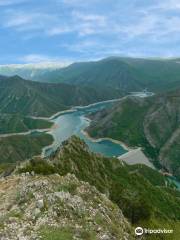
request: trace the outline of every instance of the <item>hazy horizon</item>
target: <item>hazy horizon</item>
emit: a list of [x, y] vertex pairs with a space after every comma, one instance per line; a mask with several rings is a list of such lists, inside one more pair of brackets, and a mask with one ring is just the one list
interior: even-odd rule
[[16, 68], [24, 66], [25, 67], [30, 67], [43, 68], [54, 67], [61, 68], [66, 67], [74, 63], [76, 63], [96, 62], [112, 58], [125, 58], [134, 59], [138, 59], [155, 60], [153, 61], [160, 60], [172, 60], [179, 59], [180, 57], [144, 57], [136, 56], [138, 57], [122, 56], [107, 56], [107, 57], [96, 59], [79, 60], [71, 61], [44, 61], [36, 62], [18, 63], [6, 63], [0, 64], [0, 67], [6, 67], [10, 66]]

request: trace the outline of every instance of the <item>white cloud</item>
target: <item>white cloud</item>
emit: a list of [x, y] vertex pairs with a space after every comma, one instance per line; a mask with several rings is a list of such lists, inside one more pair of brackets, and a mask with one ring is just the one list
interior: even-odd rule
[[19, 4], [24, 2], [28, 0], [0, 0], [0, 6], [5, 6]]
[[83, 0], [56, 0], [61, 3], [62, 1], [64, 4], [71, 5], [84, 4], [85, 4], [85, 1]]
[[87, 40], [85, 41], [81, 41], [77, 43], [71, 44], [64, 44], [63, 47], [71, 51], [75, 52], [79, 52], [84, 53], [88, 51], [90, 51], [91, 48], [95, 48], [100, 45], [98, 43], [97, 41]]
[[56, 26], [58, 27], [53, 27], [46, 31], [49, 36], [59, 35], [71, 32], [74, 30], [68, 26], [62, 27], [64, 26]]
[[[83, 11], [79, 8], [73, 8], [68, 14], [69, 18], [57, 13], [55, 14], [34, 11], [10, 10], [6, 12], [2, 22], [3, 26], [9, 28], [19, 31], [27, 32], [31, 33], [30, 36], [36, 36], [43, 33], [48, 36], [61, 35], [74, 32], [80, 37], [95, 35], [101, 35], [105, 34], [109, 35], [113, 34], [115, 38], [123, 38], [127, 37], [127, 41], [133, 38], [146, 37], [153, 39], [157, 39], [166, 35], [169, 33], [175, 33], [179, 32], [179, 21], [178, 17], [168, 17], [161, 11], [180, 8], [180, 2], [176, 0], [164, 0], [150, 6], [144, 7], [143, 11], [141, 6], [134, 9], [134, 18], [127, 21], [122, 21], [123, 16], [111, 13], [112, 14], [107, 13], [103, 15], [87, 9]], [[81, 4], [86, 6], [91, 3], [81, 0], [56, 0], [59, 2], [64, 3], [67, 5], [71, 5]], [[0, 0], [0, 4], [11, 4], [14, 2], [20, 2], [28, 0]], [[98, 2], [98, 0], [94, 0], [92, 1]], [[24, 34], [24, 40], [26, 37]]]
[[13, 16], [8, 20], [7, 21], [5, 24], [6, 27], [21, 27], [27, 24], [32, 24], [34, 19], [34, 15], [18, 14], [16, 14]]
[[45, 33], [48, 29], [52, 27], [52, 25], [56, 24], [57, 20], [57, 16], [54, 16], [50, 14], [37, 12], [28, 12], [22, 11], [8, 10], [5, 15], [3, 23], [3, 27], [8, 28], [12, 28], [16, 30], [17, 31], [24, 31], [26, 32], [31, 31], [32, 34], [35, 31], [43, 32]]
[[47, 62], [51, 62], [59, 60], [57, 58], [53, 58], [45, 55], [35, 54], [28, 54], [30, 55], [26, 55], [24, 56], [19, 58], [19, 60], [24, 62], [25, 63], [34, 63]]
[[72, 14], [72, 16], [76, 32], [80, 35], [78, 36], [83, 36], [97, 34], [101, 33], [106, 31], [107, 23], [107, 17], [103, 15], [87, 13], [82, 12], [78, 11], [73, 11]]
[[[46, 55], [38, 54], [30, 54], [28, 55], [22, 56], [18, 58], [18, 61], [23, 63], [25, 65], [31, 67], [31, 66], [35, 66], [37, 68], [49, 67], [53, 67], [57, 66], [60, 67], [64, 67], [69, 65], [73, 63], [73, 59], [64, 59], [60, 57], [54, 57]], [[19, 66], [20, 68], [22, 64], [12, 64], [16, 67]]]
[[57, 2], [62, 3], [63, 3], [68, 6], [75, 8], [79, 8], [84, 7], [82, 8], [86, 7], [85, 8], [89, 6], [91, 6], [99, 2], [101, 2], [101, 0], [89, 0], [91, 1], [85, 0], [57, 0]]
[[[88, 54], [93, 56], [112, 54], [123, 54], [127, 49], [131, 48], [131, 55], [142, 52], [142, 45], [154, 48], [155, 44], [161, 46], [160, 43], [167, 44], [172, 41], [180, 39], [180, 15], [178, 15], [180, 8], [180, 0], [152, 0], [148, 1], [128, 0], [117, 1], [107, 0], [53, 0], [55, 1], [47, 0], [45, 6], [40, 6], [38, 1], [28, 5], [28, 10], [24, 3], [15, 8], [11, 8], [7, 7], [6, 11], [2, 8], [0, 25], [10, 31], [18, 35], [24, 42], [28, 39], [29, 44], [32, 38], [43, 36], [42, 41], [45, 39], [45, 44], [50, 43], [51, 47], [47, 46], [49, 52], [54, 47], [59, 45], [58, 40], [58, 34], [60, 43], [67, 42], [64, 46], [65, 51], [69, 54], [73, 53], [84, 55]], [[43, 55], [31, 54], [24, 57], [24, 61], [29, 62], [49, 61], [49, 57]], [[0, 6], [7, 6], [16, 3], [20, 3], [27, 0], [0, 0]], [[135, 51], [133, 46], [137, 46], [140, 50]], [[73, 34], [68, 37], [67, 34]], [[33, 42], [32, 48], [35, 46]]]
[[11, 67], [12, 70], [12, 68], [16, 69], [20, 69], [24, 68], [29, 69], [48, 69], [46, 68], [53, 69], [57, 69], [65, 67], [73, 63], [74, 62], [66, 61], [61, 60], [63, 61], [58, 60], [60, 61], [46, 62], [31, 63], [19, 64], [6, 64], [0, 65], [1, 70], [2, 69], [7, 67]]
[[[87, 60], [90, 59], [99, 59], [103, 57], [107, 57], [109, 55], [125, 55], [125, 54], [120, 45], [118, 41], [116, 42], [109, 43], [109, 42], [93, 40], [85, 40], [77, 43], [71, 44], [64, 44], [64, 46], [63, 47], [67, 49], [69, 51], [79, 53], [83, 59]], [[127, 50], [126, 51], [127, 53]]]
[[131, 23], [125, 26], [123, 26], [117, 27], [117, 31], [127, 34], [130, 38], [132, 38], [144, 35], [148, 35], [153, 34], [156, 28], [157, 24], [159, 24], [159, 18], [155, 15], [146, 15], [139, 19], [138, 22], [136, 22], [132, 24]]
[[72, 11], [74, 12], [72, 13], [74, 17], [85, 22], [95, 22], [99, 24], [97, 25], [101, 24], [104, 25], [106, 21], [106, 17], [104, 15], [92, 14], [87, 14], [80, 12], [76, 11]]
[[180, 9], [180, 1], [178, 0], [163, 0], [165, 1], [161, 1], [157, 2], [157, 4], [152, 5], [151, 9], [155, 9], [165, 11], [177, 10]]
[[138, 39], [143, 39], [146, 41], [156, 42], [159, 41], [163, 42], [168, 40], [171, 41], [177, 37], [178, 34], [180, 38], [180, 16], [177, 16], [165, 14], [156, 10], [152, 11], [152, 7], [151, 10], [145, 11], [139, 15], [139, 17], [132, 23], [131, 21], [126, 24], [122, 25], [114, 24], [111, 29], [113, 33], [113, 31], [123, 35], [127, 37], [127, 41], [131, 41], [133, 38]]
[[62, 22], [48, 29], [47, 30], [46, 32], [49, 36], [60, 35], [68, 33], [76, 32], [79, 36], [83, 36], [97, 34], [105, 30], [107, 23], [106, 24], [107, 19], [105, 16], [96, 14], [87, 14], [80, 12], [76, 11], [72, 11], [71, 17], [69, 22], [67, 21], [64, 25]]

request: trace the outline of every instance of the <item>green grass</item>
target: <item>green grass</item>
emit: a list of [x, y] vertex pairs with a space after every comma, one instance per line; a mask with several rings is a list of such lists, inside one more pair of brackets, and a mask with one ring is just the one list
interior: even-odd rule
[[34, 171], [34, 173], [38, 174], [49, 175], [57, 172], [54, 166], [45, 160], [44, 160], [40, 158], [35, 158], [30, 160], [30, 163], [29, 163], [24, 167], [20, 169], [19, 170], [20, 173], [25, 172], [30, 172]]
[[97, 240], [96, 236], [95, 238], [95, 233], [84, 230], [85, 229], [76, 230], [70, 227], [59, 228], [53, 227], [49, 227], [45, 226], [47, 227], [42, 227], [39, 234], [42, 238], [40, 239], [45, 240], [73, 240], [73, 236], [76, 234], [78, 234], [79, 237], [84, 240]]
[[156, 186], [165, 186], [165, 181], [168, 181], [165, 177], [158, 173], [160, 172], [156, 171], [155, 171], [152, 169], [143, 164], [136, 164], [134, 165], [130, 165], [128, 166], [129, 170], [132, 170], [130, 171], [135, 172], [140, 174], [146, 178], [152, 184]]
[[60, 229], [62, 228], [47, 227], [47, 226], [43, 228], [40, 231], [40, 235], [42, 240], [72, 240], [73, 238], [72, 230], [67, 228], [64, 228]]
[[13, 171], [16, 166], [16, 164], [6, 163], [0, 163], [0, 174], [4, 173], [2, 172], [11, 173]]
[[35, 134], [11, 136], [10, 137], [0, 138], [0, 163], [14, 163], [28, 159], [31, 159], [33, 156], [41, 154], [42, 148], [46, 146], [51, 144], [53, 142], [53, 138], [51, 135], [43, 133], [35, 133]]
[[30, 130], [37, 129], [44, 129], [49, 128], [54, 124], [45, 120], [39, 119], [33, 119], [29, 117], [26, 117], [22, 115], [18, 114], [1, 114], [0, 117], [0, 134], [15, 133], [25, 132]]

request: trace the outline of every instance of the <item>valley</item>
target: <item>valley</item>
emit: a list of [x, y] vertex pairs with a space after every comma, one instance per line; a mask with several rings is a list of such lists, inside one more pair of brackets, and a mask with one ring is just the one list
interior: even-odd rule
[[117, 91], [113, 92], [109, 90], [103, 91], [90, 87], [81, 87], [62, 83], [58, 84], [43, 83], [30, 81], [25, 80], [17, 76], [10, 77], [0, 76], [0, 113], [11, 114], [21, 114], [27, 116], [45, 117], [49, 117], [56, 113], [60, 111], [66, 110], [74, 106], [81, 105], [87, 105], [95, 102], [117, 98], [121, 96], [121, 93]]
[[[48, 118], [58, 112], [66, 110], [76, 105], [81, 106], [108, 99], [112, 95], [105, 94], [104, 92], [98, 91], [89, 87], [84, 87], [72, 86], [64, 84], [55, 84], [41, 83], [24, 80], [18, 76], [10, 77], [0, 76], [0, 142], [1, 140], [0, 149], [0, 153], [1, 157], [0, 162], [9, 166], [9, 163], [25, 160], [30, 158], [35, 155], [40, 155], [43, 147], [51, 145], [53, 142], [52, 136], [46, 133], [52, 126], [52, 121]], [[113, 97], [118, 97], [121, 95], [112, 93]]]
[[[124, 104], [131, 104], [131, 109], [134, 103], [136, 109], [134, 113], [130, 113], [137, 116], [137, 121], [140, 122], [138, 118], [144, 118], [144, 113], [141, 109], [139, 113], [137, 106], [140, 105], [147, 111], [147, 107], [151, 106], [152, 99], [157, 97], [148, 98], [149, 93], [141, 92], [134, 92], [128, 96], [118, 99], [105, 101], [94, 103], [84, 107], [80, 106], [67, 110], [56, 113], [50, 117], [23, 117], [23, 115], [14, 114], [2, 114], [1, 126], [2, 130], [1, 138], [5, 140], [9, 138], [9, 142], [13, 137], [17, 138], [20, 137], [19, 141], [22, 142], [21, 138], [28, 138], [31, 134], [35, 136], [49, 136], [43, 133], [51, 134], [53, 140], [47, 142], [48, 144], [44, 146], [40, 144], [39, 146], [39, 150], [34, 152], [46, 157], [51, 155], [63, 142], [73, 135], [76, 135], [86, 142], [91, 151], [101, 154], [108, 157], [117, 157], [121, 160], [121, 154], [123, 160], [130, 164], [136, 164], [143, 163], [149, 167], [153, 168], [152, 162], [156, 167], [160, 167], [158, 159], [150, 154], [155, 154], [156, 150], [153, 146], [147, 143], [144, 145], [146, 141], [142, 134], [142, 140], [140, 140], [141, 135], [140, 132], [136, 132], [137, 139], [132, 136], [134, 130], [138, 131], [142, 128], [136, 127], [136, 121], [133, 121], [132, 131], [127, 139], [117, 137], [116, 135], [99, 134], [101, 130], [98, 130], [98, 135], [93, 135], [97, 120], [103, 128], [104, 123], [101, 119], [102, 115], [105, 121], [106, 123], [106, 118], [104, 116], [108, 115], [108, 122], [109, 122], [112, 110], [116, 109], [118, 106], [123, 106]], [[29, 156], [33, 156], [32, 152], [31, 155], [23, 154], [20, 159], [29, 158]], [[129, 119], [129, 118], [123, 108], [123, 116], [125, 120]], [[86, 128], [93, 138], [99, 136], [99, 139], [92, 138], [86, 133]], [[5, 159], [2, 158], [2, 162], [9, 162], [5, 156]], [[129, 121], [127, 124], [129, 131], [131, 125]], [[141, 151], [141, 147], [147, 156], [147, 158]], [[109, 132], [109, 128], [106, 125], [105, 129]], [[126, 155], [131, 157], [126, 157], [125, 153], [131, 151]], [[123, 118], [119, 121], [123, 124]], [[119, 130], [115, 129], [117, 135]], [[94, 121], [90, 121], [89, 117], [93, 120]], [[12, 132], [14, 128], [16, 131]], [[122, 129], [120, 133], [123, 133]], [[137, 158], [136, 155], [136, 150], [137, 152]], [[140, 114], [142, 112], [142, 117]]]
[[[161, 72], [157, 74], [156, 69], [160, 67], [164, 68], [168, 67], [166, 73], [169, 77], [173, 69], [179, 71], [175, 60], [162, 61], [122, 58], [109, 58], [97, 62], [79, 63], [56, 69], [46, 69], [42, 72], [38, 70], [31, 81], [18, 76], [0, 76], [0, 189], [1, 191], [1, 178], [11, 182], [18, 180], [25, 189], [25, 179], [31, 183], [45, 179], [52, 187], [52, 191], [57, 191], [58, 195], [63, 195], [62, 201], [64, 205], [64, 192], [73, 199], [81, 198], [86, 209], [83, 214], [81, 210], [77, 215], [75, 210], [70, 211], [67, 198], [67, 204], [61, 210], [61, 215], [58, 219], [64, 219], [63, 210], [72, 212], [66, 223], [67, 234], [78, 234], [70, 223], [70, 217], [74, 222], [80, 220], [85, 213], [84, 221], [90, 230], [90, 239], [95, 236], [99, 239], [96, 233], [97, 229], [88, 224], [85, 219], [92, 216], [88, 209], [87, 196], [83, 199], [79, 191], [80, 184], [84, 189], [84, 182], [90, 186], [91, 195], [93, 202], [95, 194], [104, 208], [109, 209], [101, 198], [101, 194], [107, 197], [110, 205], [122, 212], [121, 221], [127, 221], [128, 231], [119, 231], [117, 219], [109, 215], [113, 224], [108, 227], [102, 215], [97, 224], [110, 236], [118, 240], [122, 235], [134, 239], [133, 229], [137, 226], [156, 228], [162, 225], [175, 231], [175, 237], [166, 238], [176, 240], [179, 235], [179, 205], [180, 197], [178, 188], [180, 176], [179, 154], [180, 92], [177, 87], [180, 81], [174, 76], [171, 82]], [[44, 202], [44, 209], [32, 208], [37, 220], [31, 223], [33, 230], [37, 236], [49, 236], [57, 233], [66, 235], [66, 230], [62, 229], [56, 217], [54, 207], [58, 205], [55, 199], [56, 193], [49, 191], [51, 187], [48, 184], [44, 194], [37, 188], [33, 187], [41, 196]], [[37, 222], [51, 216], [57, 227], [46, 230]], [[13, 230], [9, 224], [7, 209], [3, 208], [6, 218], [3, 222], [11, 228], [10, 232], [0, 230], [0, 236], [12, 236]], [[21, 203], [18, 203], [18, 212], [29, 224], [25, 208], [20, 208]], [[23, 200], [34, 205], [36, 200], [31, 193], [25, 198], [22, 191]], [[53, 196], [53, 209], [50, 206], [49, 194]], [[6, 193], [8, 198], [14, 193], [9, 189]], [[56, 190], [54, 182], [61, 185], [60, 189]], [[36, 82], [35, 76], [41, 73], [41, 78]], [[15, 217], [19, 225], [22, 217]], [[0, 191], [0, 202], [4, 198]], [[73, 180], [66, 180], [71, 174]], [[31, 74], [24, 69], [27, 77]], [[80, 232], [81, 238], [87, 233]], [[66, 186], [61, 184], [64, 180]], [[94, 223], [98, 220], [93, 218]], [[81, 221], [79, 225], [84, 226]], [[16, 191], [20, 192], [20, 187]], [[77, 182], [79, 187], [75, 186]], [[20, 231], [19, 227], [16, 231]]]
[[86, 115], [93, 112], [97, 112], [103, 109], [111, 108], [117, 102], [122, 100], [118, 99], [116, 100], [112, 100], [100, 102], [83, 107], [74, 107], [71, 111], [59, 114], [53, 119], [51, 118], [54, 123], [55, 127], [51, 129], [48, 133], [52, 135], [54, 139], [53, 145], [43, 148], [43, 156], [47, 156], [54, 152], [62, 143], [73, 135], [79, 136], [80, 138], [84, 140], [89, 147], [91, 151], [111, 157], [119, 156], [127, 151], [120, 143], [116, 143], [112, 140], [104, 139], [97, 141], [92, 140], [94, 139], [89, 139], [83, 131], [83, 130], [89, 126], [90, 122], [86, 117]]
[[180, 1], [176, 0], [107, 0], [103, 1], [99, 0], [0, 0], [0, 207], [0, 240], [180, 240], [180, 45]]

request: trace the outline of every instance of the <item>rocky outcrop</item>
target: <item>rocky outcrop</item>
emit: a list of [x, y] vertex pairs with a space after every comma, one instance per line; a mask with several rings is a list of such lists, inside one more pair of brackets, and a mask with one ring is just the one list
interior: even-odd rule
[[97, 191], [95, 187], [92, 187], [89, 183], [80, 181], [72, 174], [68, 174], [64, 177], [57, 174], [47, 176], [43, 176], [31, 174], [22, 174], [0, 179], [0, 240], [22, 240], [55, 239], [68, 239], [81, 240], [79, 239], [118, 240], [122, 239], [127, 240], [134, 239], [131, 227], [127, 220], [124, 217], [120, 209], [114, 204], [103, 194]]

